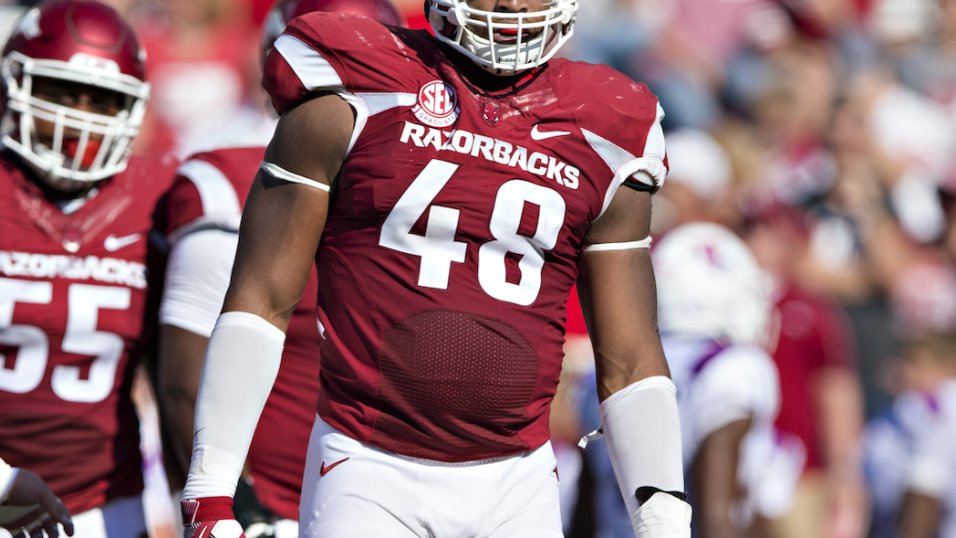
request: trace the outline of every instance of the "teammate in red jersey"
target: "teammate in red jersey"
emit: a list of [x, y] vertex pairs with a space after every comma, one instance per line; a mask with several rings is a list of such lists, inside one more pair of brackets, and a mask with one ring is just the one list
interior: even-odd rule
[[561, 537], [557, 482], [547, 423], [562, 358], [563, 312], [572, 285], [577, 279], [597, 357], [603, 428], [629, 513], [638, 536], [689, 536], [690, 507], [683, 499], [679, 421], [675, 396], [657, 334], [655, 287], [647, 246], [651, 194], [661, 187], [666, 171], [660, 105], [646, 87], [607, 67], [550, 59], [572, 33], [576, 0], [429, 0], [425, 6], [437, 37], [340, 14], [312, 13], [292, 21], [268, 58], [264, 82], [281, 117], [244, 209], [236, 261], [222, 313], [210, 338], [197, 404], [193, 454], [183, 502], [187, 536], [240, 537], [240, 526], [231, 519], [231, 498], [258, 418], [278, 369], [287, 323], [315, 262], [319, 278], [318, 315], [324, 329], [318, 414], [310, 442], [300, 507], [301, 537], [390, 536]]
[[[264, 155], [266, 140], [258, 147], [229, 147], [197, 154], [183, 162], [168, 203], [171, 246], [160, 315], [161, 328], [160, 383], [167, 414], [172, 420], [175, 457], [183, 472], [188, 468], [192, 440], [194, 405], [206, 344], [221, 309], [235, 255], [241, 208]], [[308, 441], [314, 420], [319, 384], [318, 348], [321, 341], [315, 318], [317, 281], [313, 275], [292, 314], [277, 380], [263, 411], [246, 461], [258, 508], [251, 502], [237, 503], [235, 511], [247, 534], [269, 532], [278, 537], [297, 537], [298, 507]], [[263, 42], [267, 52], [292, 18], [314, 11], [339, 11], [368, 16], [384, 23], [399, 25], [402, 19], [388, 0], [279, 0], [269, 14]]]
[[146, 531], [140, 494], [143, 487], [137, 418], [130, 397], [134, 366], [142, 342], [148, 277], [146, 265], [154, 204], [174, 176], [175, 162], [160, 159], [130, 158], [131, 143], [138, 132], [149, 91], [143, 72], [143, 53], [131, 28], [112, 8], [90, 0], [41, 2], [21, 17], [3, 51], [2, 68], [3, 87], [2, 150], [0, 154], [0, 207], [0, 454], [10, 465], [31, 469], [44, 479], [73, 514], [78, 537], [137, 537]]

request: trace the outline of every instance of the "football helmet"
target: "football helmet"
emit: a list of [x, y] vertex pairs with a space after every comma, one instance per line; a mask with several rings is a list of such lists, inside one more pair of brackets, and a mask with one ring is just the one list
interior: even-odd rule
[[278, 0], [271, 9], [266, 19], [263, 35], [262, 51], [267, 54], [274, 42], [284, 30], [287, 24], [295, 18], [311, 12], [320, 11], [346, 13], [365, 16], [373, 19], [383, 24], [399, 26], [403, 24], [403, 20], [397, 9], [390, 0]]
[[760, 267], [746, 244], [731, 231], [719, 225], [708, 223], [693, 223], [677, 227], [662, 238], [651, 253], [658, 285], [659, 319], [662, 333], [728, 341], [732, 343], [762, 345], [768, 343], [773, 309], [771, 278]]
[[[112, 8], [91, 0], [49, 0], [31, 8], [21, 16], [3, 50], [0, 66], [4, 93], [1, 132], [3, 145], [16, 153], [48, 183], [57, 188], [72, 190], [109, 177], [125, 170], [132, 144], [140, 128], [149, 94], [149, 85], [145, 81], [145, 54], [132, 29]], [[79, 102], [83, 86], [89, 86], [92, 92], [115, 95], [120, 109], [114, 115], [67, 105]], [[69, 96], [69, 103], [55, 102], [37, 94], [36, 88], [41, 82], [69, 87], [63, 94]], [[52, 132], [52, 136], [40, 134], [42, 130]]]
[[548, 61], [572, 35], [578, 0], [546, 0], [546, 9], [523, 12], [508, 12], [486, 11], [470, 7], [471, 0], [425, 0], [425, 13], [437, 39], [461, 53], [489, 72], [500, 75], [508, 75], [534, 68]]

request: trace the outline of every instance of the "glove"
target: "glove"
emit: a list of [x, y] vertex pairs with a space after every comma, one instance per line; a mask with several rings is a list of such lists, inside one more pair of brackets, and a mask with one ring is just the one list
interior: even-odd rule
[[242, 527], [234, 518], [232, 507], [232, 499], [228, 497], [208, 497], [196, 499], [182, 500], [181, 507], [184, 524], [183, 538], [245, 538]]
[[24, 507], [24, 514], [13, 521], [3, 523], [0, 527], [12, 531], [32, 533], [37, 533], [42, 529], [49, 536], [54, 538], [60, 536], [57, 524], [61, 524], [67, 536], [74, 536], [74, 527], [70, 515], [63, 503], [49, 488], [37, 474], [24, 469], [15, 469], [9, 490], [3, 503], [5, 507]]
[[692, 513], [691, 506], [684, 500], [685, 495], [674, 492], [667, 492], [650, 487], [643, 487], [638, 489], [639, 507], [632, 517], [632, 522], [637, 538], [691, 538], [691, 521]]

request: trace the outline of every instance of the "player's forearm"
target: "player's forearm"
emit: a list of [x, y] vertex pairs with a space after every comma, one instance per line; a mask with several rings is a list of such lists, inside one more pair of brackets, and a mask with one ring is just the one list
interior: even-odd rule
[[243, 467], [255, 428], [278, 372], [284, 340], [284, 333], [259, 316], [244, 312], [226, 312], [220, 317], [209, 341], [196, 407], [193, 447], [189, 474], [183, 494], [184, 499], [208, 497], [232, 497]]
[[[160, 341], [158, 379], [158, 396], [163, 410], [164, 432], [169, 438], [169, 446], [176, 463], [175, 467], [181, 474], [188, 469], [192, 447], [195, 409], [201, 371], [209, 338], [170, 324], [162, 324], [160, 331]], [[178, 479], [185, 480], [183, 473]]]

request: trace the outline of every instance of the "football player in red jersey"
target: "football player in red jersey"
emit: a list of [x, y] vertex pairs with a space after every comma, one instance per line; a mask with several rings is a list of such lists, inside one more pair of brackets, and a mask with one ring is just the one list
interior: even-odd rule
[[[226, 147], [193, 155], [183, 163], [170, 193], [168, 208], [170, 251], [160, 317], [161, 322], [159, 383], [173, 444], [171, 463], [179, 465], [184, 481], [192, 445], [194, 404], [207, 341], [218, 316], [228, 284], [236, 249], [241, 208], [264, 155], [266, 140], [259, 147]], [[318, 348], [321, 341], [315, 318], [317, 281], [313, 275], [292, 314], [277, 380], [263, 411], [247, 458], [248, 480], [240, 481], [242, 503], [237, 499], [235, 511], [248, 536], [270, 534], [279, 538], [298, 536], [298, 508], [307, 447], [315, 415], [315, 403], [319, 388]], [[389, 0], [279, 0], [268, 15], [262, 46], [266, 53], [291, 19], [315, 11], [344, 12], [367, 16], [386, 24], [401, 25], [401, 18]], [[248, 491], [250, 481], [254, 494]]]
[[577, 280], [596, 354], [603, 431], [636, 535], [643, 537], [689, 537], [690, 507], [684, 500], [678, 408], [656, 328], [656, 294], [648, 247], [651, 194], [661, 188], [666, 172], [661, 107], [646, 87], [607, 67], [550, 59], [572, 33], [577, 0], [428, 0], [425, 6], [435, 33], [406, 30], [343, 14], [311, 13], [291, 22], [267, 59], [264, 84], [281, 116], [244, 209], [236, 261], [221, 314], [210, 337], [198, 396], [193, 451], [183, 504], [187, 536], [241, 537], [241, 527], [232, 519], [231, 500], [257, 420], [277, 372], [289, 318], [315, 264], [318, 275], [318, 317], [324, 328], [318, 415], [310, 441], [300, 507], [301, 537], [434, 536], [561, 537], [555, 460], [549, 444], [548, 415], [562, 360], [563, 310], [573, 283]]
[[147, 258], [154, 205], [174, 176], [176, 162], [162, 159], [130, 158], [131, 144], [139, 129], [149, 92], [143, 69], [144, 54], [131, 27], [112, 8], [90, 0], [50, 0], [24, 12], [3, 50], [0, 72], [3, 82], [2, 150], [0, 160], [0, 280], [0, 454], [10, 465], [31, 469], [44, 479], [73, 514], [78, 537], [139, 537], [146, 531], [140, 495], [143, 487], [137, 418], [130, 395], [134, 366], [142, 342], [147, 296]]

